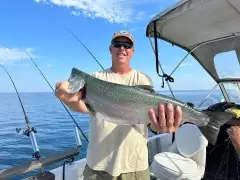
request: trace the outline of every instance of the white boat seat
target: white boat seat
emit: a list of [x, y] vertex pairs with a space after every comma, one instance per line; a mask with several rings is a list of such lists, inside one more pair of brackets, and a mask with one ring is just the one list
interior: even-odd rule
[[179, 128], [175, 135], [175, 140], [173, 144], [169, 148], [169, 152], [163, 152], [155, 155], [152, 163], [150, 169], [152, 173], [157, 179], [162, 180], [169, 180], [175, 179], [179, 180], [183, 179], [194, 180], [200, 180], [204, 176], [206, 160], [206, 148], [208, 144], [207, 140], [200, 131], [198, 127], [192, 124], [185, 124]]

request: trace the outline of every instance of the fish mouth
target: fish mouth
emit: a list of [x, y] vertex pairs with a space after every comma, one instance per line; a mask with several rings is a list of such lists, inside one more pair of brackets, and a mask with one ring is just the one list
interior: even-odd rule
[[84, 87], [85, 83], [86, 82], [82, 79], [74, 78], [69, 78], [68, 83], [69, 81], [68, 92], [71, 93], [75, 93], [82, 89]]
[[71, 74], [68, 80], [69, 83], [68, 90], [69, 93], [74, 93], [79, 92], [79, 90], [83, 88], [85, 84], [85, 82], [83, 78], [80, 77], [82, 76], [77, 76], [76, 70], [74, 69], [73, 69]]

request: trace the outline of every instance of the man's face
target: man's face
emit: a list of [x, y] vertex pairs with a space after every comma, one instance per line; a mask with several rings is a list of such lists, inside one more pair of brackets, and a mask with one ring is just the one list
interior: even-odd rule
[[130, 60], [134, 53], [134, 49], [131, 42], [128, 38], [124, 37], [118, 37], [120, 38], [116, 38], [110, 47], [110, 53], [111, 51], [113, 61], [118, 62], [116, 63], [124, 64], [129, 63]]

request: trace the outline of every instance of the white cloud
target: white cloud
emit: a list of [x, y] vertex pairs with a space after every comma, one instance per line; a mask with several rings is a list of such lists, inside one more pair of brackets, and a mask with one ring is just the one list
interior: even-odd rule
[[194, 64], [190, 63], [181, 63], [180, 65], [181, 67], [192, 66]]
[[81, 13], [76, 11], [72, 11], [71, 13], [76, 16], [80, 16], [81, 14]]
[[18, 61], [22, 60], [29, 59], [28, 54], [27, 56], [26, 51], [34, 58], [35, 56], [31, 53], [35, 50], [31, 48], [22, 49], [16, 48], [12, 48], [0, 47], [0, 64], [5, 64], [11, 62]]
[[137, 28], [132, 28], [128, 30], [128, 31], [132, 32], [140, 30], [145, 30], [145, 27], [135, 27]]
[[107, 20], [111, 23], [121, 23], [125, 24], [136, 20], [140, 20], [145, 17], [145, 12], [140, 11], [140, 12], [136, 11], [136, 6], [139, 6], [139, 4], [148, 3], [150, 2], [155, 3], [159, 3], [159, 0], [140, 0], [142, 1], [136, 0], [34, 0], [35, 2], [40, 3], [44, 3], [46, 4], [59, 6], [68, 8], [73, 15], [77, 16], [82, 15], [86, 17], [95, 18], [102, 18]]

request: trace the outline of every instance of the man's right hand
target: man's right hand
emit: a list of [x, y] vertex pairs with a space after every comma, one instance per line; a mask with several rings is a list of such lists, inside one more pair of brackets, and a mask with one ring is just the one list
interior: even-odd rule
[[81, 92], [72, 94], [73, 93], [69, 93], [68, 90], [69, 82], [67, 81], [63, 81], [56, 83], [55, 96], [62, 101], [63, 101], [67, 103], [73, 102], [77, 102], [81, 100], [82, 96], [82, 93]]
[[69, 93], [68, 90], [69, 82], [67, 81], [63, 81], [56, 83], [55, 95], [58, 99], [62, 101], [70, 108], [74, 111], [75, 111], [83, 113], [88, 113], [88, 111], [84, 103], [84, 102], [81, 101], [82, 97], [82, 93], [81, 92], [75, 93]]

